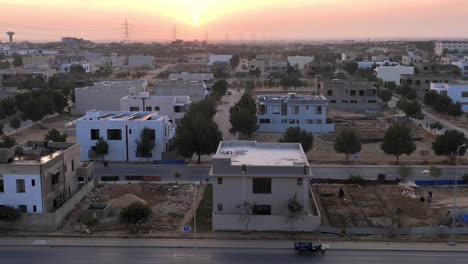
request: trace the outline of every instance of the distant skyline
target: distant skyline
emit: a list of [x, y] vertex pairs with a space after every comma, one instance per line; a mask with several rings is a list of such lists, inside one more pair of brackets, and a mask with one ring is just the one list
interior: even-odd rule
[[404, 38], [408, 39], [431, 38], [468, 38], [468, 0], [291, 0], [287, 1], [273, 0], [137, 0], [129, 1], [111, 0], [0, 0], [0, 40], [5, 43], [8, 39], [5, 31], [16, 31], [15, 40], [20, 41], [58, 41], [64, 36], [79, 37], [100, 42], [122, 40], [121, 24], [127, 19], [132, 26], [130, 41], [170, 41], [173, 35], [172, 26], [176, 25], [176, 37], [186, 40], [204, 40], [206, 35], [209, 41], [230, 40], [228, 41], [275, 40], [365, 39], [389, 39]]

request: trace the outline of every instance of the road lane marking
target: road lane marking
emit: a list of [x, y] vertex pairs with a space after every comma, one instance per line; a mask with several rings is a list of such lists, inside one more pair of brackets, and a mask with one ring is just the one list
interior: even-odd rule
[[33, 245], [45, 245], [46, 241], [47, 240], [35, 240], [33, 243]]

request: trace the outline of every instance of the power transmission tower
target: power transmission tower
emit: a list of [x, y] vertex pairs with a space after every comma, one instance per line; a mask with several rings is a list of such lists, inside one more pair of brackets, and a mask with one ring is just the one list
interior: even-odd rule
[[228, 43], [229, 39], [229, 36], [227, 32], [225, 34], [225, 43]]
[[177, 36], [176, 25], [173, 25], [172, 32], [172, 39], [174, 42], [177, 38]]
[[123, 42], [125, 43], [129, 43], [130, 41], [131, 28], [132, 28], [131, 24], [129, 23], [128, 22], [127, 18], [125, 18], [125, 22], [121, 24], [121, 29], [123, 36]]

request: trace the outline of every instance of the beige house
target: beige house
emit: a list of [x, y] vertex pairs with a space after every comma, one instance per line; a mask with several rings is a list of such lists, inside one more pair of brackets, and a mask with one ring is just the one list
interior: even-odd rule
[[[213, 183], [213, 230], [245, 230], [268, 231], [291, 231], [291, 219], [295, 220], [292, 228], [296, 231], [313, 231], [317, 229], [321, 221], [319, 212], [310, 185], [311, 175], [308, 162], [300, 143], [258, 143], [254, 141], [226, 141], [221, 142], [216, 153], [213, 158], [213, 166], [210, 173]], [[305, 207], [295, 219], [290, 217], [290, 213], [288, 209], [288, 200], [294, 197]]]

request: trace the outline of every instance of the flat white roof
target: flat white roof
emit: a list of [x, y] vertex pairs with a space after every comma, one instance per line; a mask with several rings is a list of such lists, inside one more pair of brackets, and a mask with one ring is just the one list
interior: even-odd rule
[[225, 141], [221, 142], [217, 152], [213, 158], [231, 158], [231, 165], [246, 165], [269, 166], [300, 166], [309, 165], [306, 157], [299, 143], [258, 143], [255, 141]]

